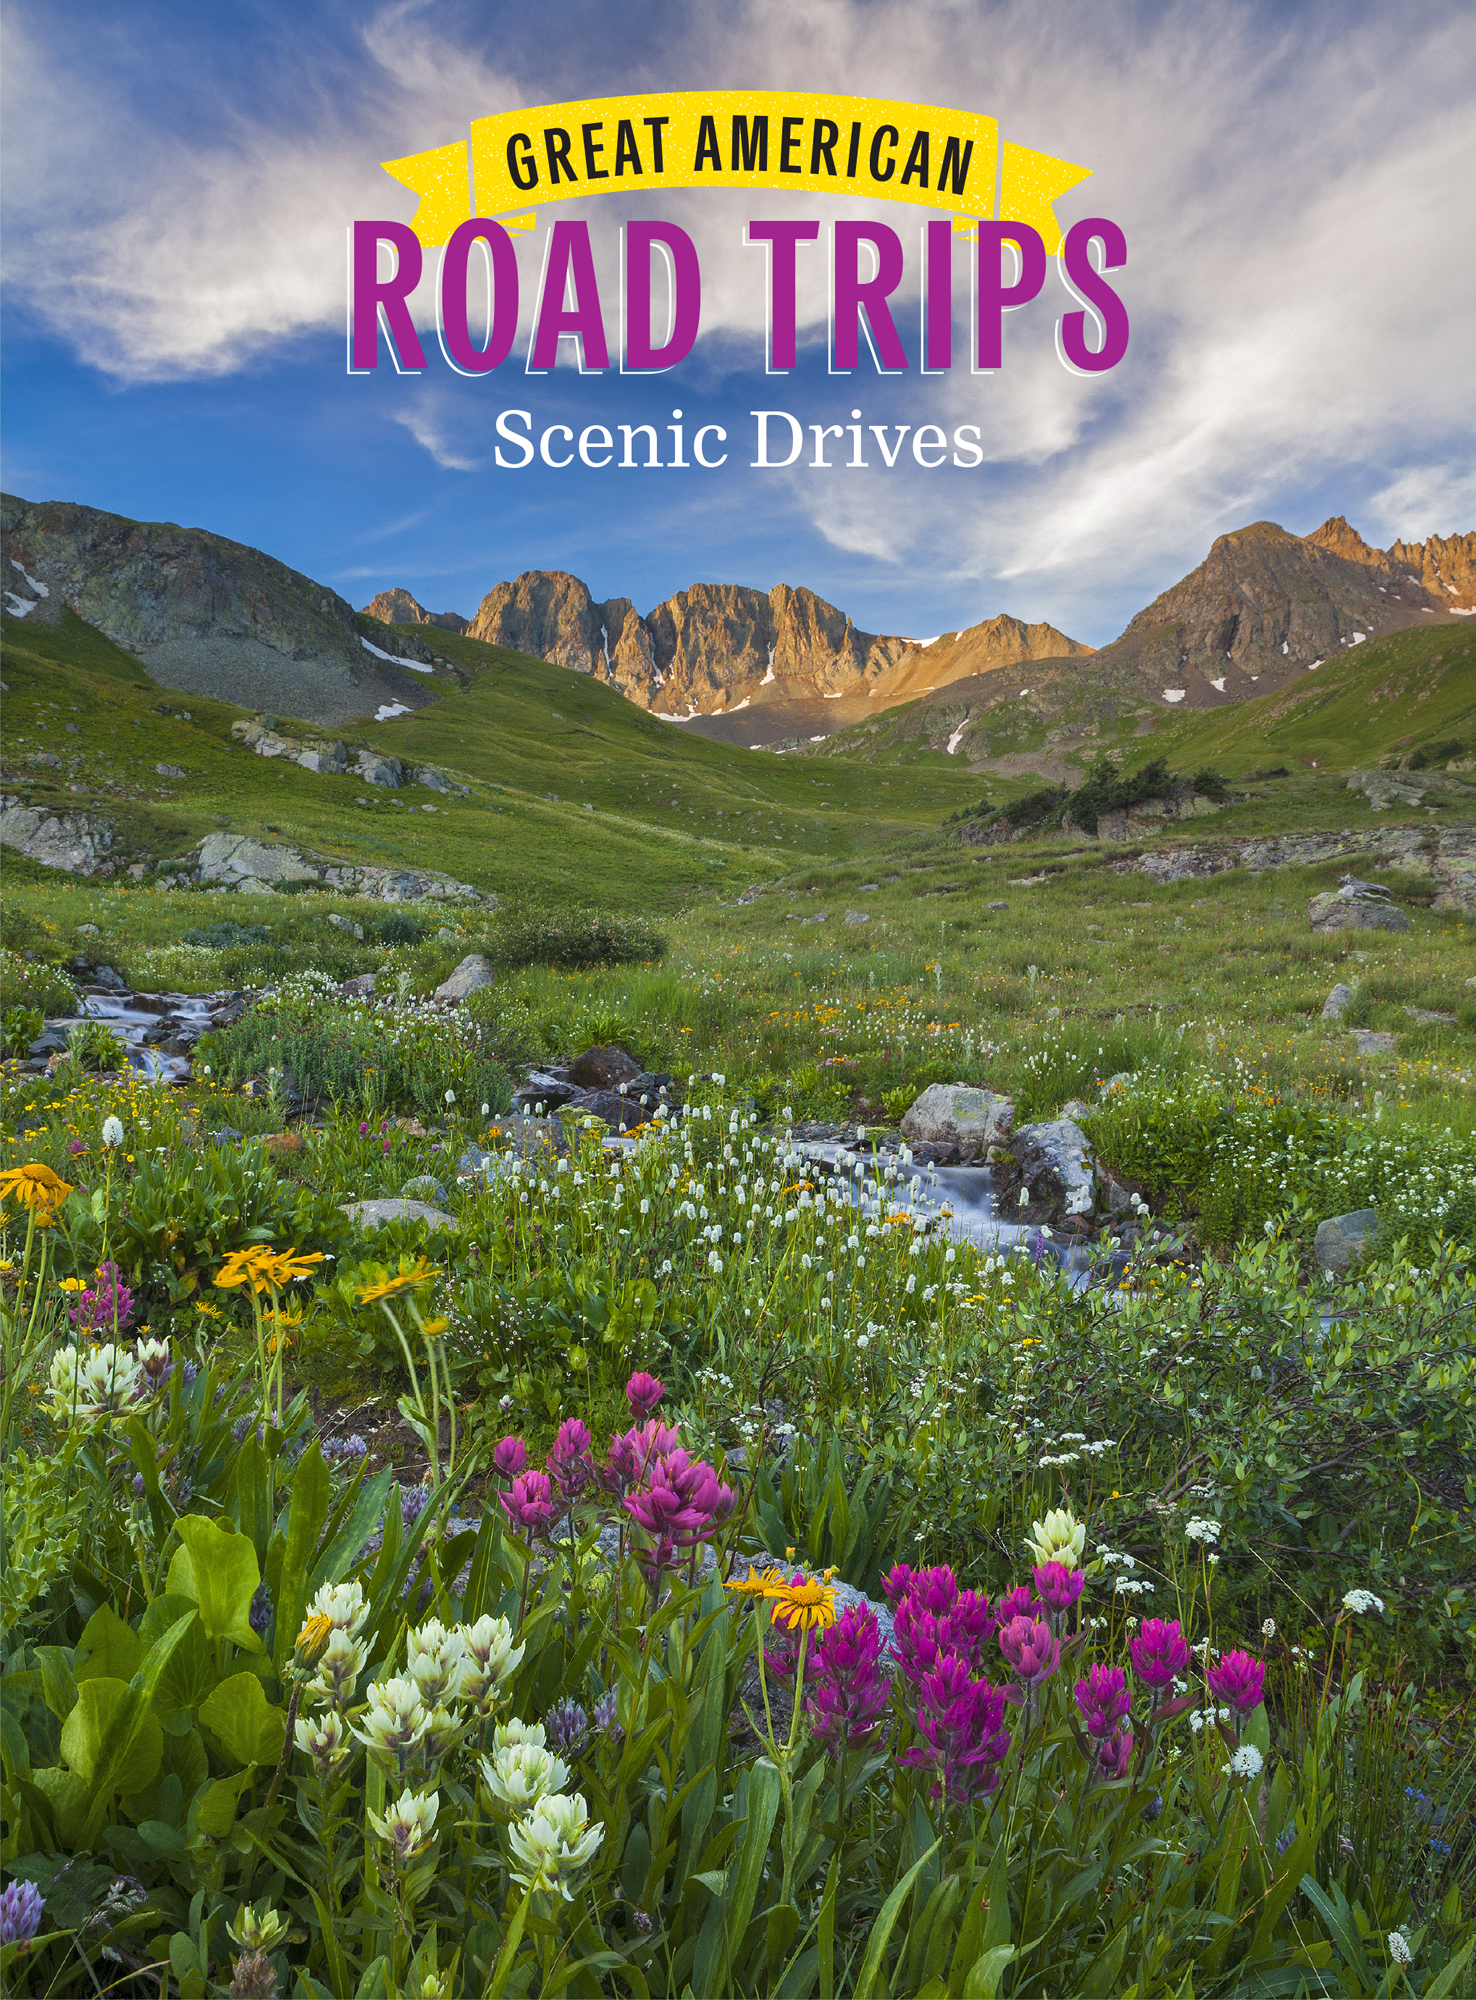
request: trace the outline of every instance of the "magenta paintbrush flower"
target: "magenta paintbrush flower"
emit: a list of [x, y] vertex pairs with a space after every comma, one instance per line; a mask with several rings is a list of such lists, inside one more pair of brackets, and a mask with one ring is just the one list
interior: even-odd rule
[[1123, 1671], [1116, 1667], [1095, 1662], [1085, 1677], [1075, 1682], [1074, 1693], [1076, 1704], [1089, 1732], [1094, 1738], [1103, 1739], [1112, 1736], [1118, 1727], [1130, 1715], [1131, 1697]]
[[1015, 1618], [1023, 1616], [1034, 1619], [1043, 1608], [1033, 1595], [1029, 1585], [1019, 1585], [1000, 1600], [995, 1613], [997, 1626], [1002, 1627]]
[[1246, 1652], [1237, 1650], [1224, 1654], [1218, 1666], [1207, 1668], [1206, 1678], [1210, 1691], [1216, 1700], [1244, 1715], [1261, 1704], [1265, 1674], [1265, 1665]]
[[1062, 1614], [1069, 1610], [1082, 1595], [1085, 1579], [1083, 1571], [1053, 1561], [1034, 1567], [1033, 1574], [1035, 1592], [1042, 1604], [1053, 1613]]
[[868, 1748], [876, 1741], [885, 1713], [892, 1683], [880, 1667], [880, 1633], [874, 1612], [854, 1604], [828, 1629], [821, 1632], [812, 1657], [812, 1678], [807, 1689], [807, 1706], [813, 1737], [839, 1752]]
[[492, 1462], [495, 1472], [503, 1478], [512, 1479], [527, 1469], [527, 1449], [522, 1439], [511, 1434], [501, 1439], [494, 1449]]
[[1188, 1666], [1190, 1654], [1178, 1621], [1166, 1621], [1156, 1618], [1145, 1618], [1139, 1633], [1131, 1639], [1130, 1648], [1134, 1672], [1145, 1685], [1156, 1689], [1166, 1686]]
[[956, 1803], [987, 1795], [998, 1786], [1000, 1766], [1010, 1744], [1009, 1732], [1002, 1727], [1005, 1705], [1003, 1691], [971, 1675], [965, 1661], [949, 1655], [919, 1682], [915, 1723], [921, 1741], [900, 1753], [898, 1761], [903, 1767], [933, 1772], [932, 1795]]
[[1134, 1747], [1134, 1737], [1125, 1729], [1116, 1732], [1097, 1743], [1096, 1771], [1098, 1775], [1107, 1781], [1124, 1779], [1128, 1774]]
[[958, 1592], [955, 1585], [950, 1595], [951, 1572], [914, 1574], [895, 1611], [893, 1646], [905, 1678], [915, 1683], [945, 1655], [957, 1654], [976, 1672], [981, 1669], [984, 1646], [994, 1630], [994, 1617], [988, 1598], [972, 1591]]
[[626, 1386], [626, 1396], [633, 1413], [638, 1421], [649, 1418], [663, 1399], [665, 1392], [664, 1383], [647, 1373], [638, 1371], [632, 1374]]
[[622, 1501], [623, 1506], [657, 1546], [670, 1541], [674, 1549], [693, 1546], [709, 1534], [717, 1519], [725, 1517], [735, 1503], [735, 1494], [719, 1481], [711, 1465], [690, 1459], [684, 1450], [677, 1448], [661, 1455], [649, 1469], [645, 1486]]
[[570, 1500], [576, 1499], [592, 1476], [590, 1452], [591, 1440], [589, 1431], [581, 1420], [572, 1417], [561, 1424], [547, 1458], [548, 1471], [564, 1497]]
[[894, 1608], [907, 1593], [916, 1574], [909, 1565], [898, 1563], [881, 1579], [883, 1591], [889, 1605]]
[[1040, 1684], [1056, 1673], [1060, 1660], [1060, 1643], [1045, 1621], [1018, 1615], [999, 1629], [999, 1641], [1002, 1652], [1020, 1680], [1031, 1688]]
[[552, 1482], [545, 1473], [529, 1472], [513, 1479], [508, 1492], [498, 1494], [499, 1501], [513, 1526], [526, 1536], [537, 1538], [548, 1534], [559, 1511], [553, 1497]]

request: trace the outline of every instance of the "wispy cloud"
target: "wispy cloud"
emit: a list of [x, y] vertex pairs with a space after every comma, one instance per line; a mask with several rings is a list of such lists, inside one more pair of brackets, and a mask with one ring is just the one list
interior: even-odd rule
[[443, 469], [470, 472], [478, 468], [479, 461], [454, 448], [446, 439], [446, 424], [434, 414], [420, 397], [410, 407], [391, 412], [391, 420], [405, 428]]

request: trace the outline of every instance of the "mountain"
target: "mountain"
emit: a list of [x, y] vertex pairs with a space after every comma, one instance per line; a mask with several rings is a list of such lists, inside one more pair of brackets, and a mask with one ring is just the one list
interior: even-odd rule
[[469, 621], [455, 612], [433, 613], [425, 609], [408, 590], [393, 588], [377, 594], [359, 615], [371, 617], [386, 624], [420, 624], [433, 626], [458, 634], [466, 633]]
[[743, 585], [694, 583], [641, 618], [628, 598], [595, 601], [584, 582], [564, 571], [529, 571], [487, 593], [466, 635], [529, 654], [593, 676], [664, 719], [690, 726], [693, 732], [752, 747], [769, 747], [824, 736], [948, 680], [1037, 657], [1084, 656], [1090, 651], [1046, 625], [1027, 626], [1005, 614], [942, 642], [861, 632], [847, 615], [808, 589], [777, 584], [766, 593]]
[[1476, 615], [1476, 533], [1373, 549], [1339, 516], [1303, 538], [1270, 523], [1257, 523], [1217, 538], [1204, 562], [1134, 617], [1120, 637], [1094, 654], [1086, 671], [1076, 659], [1036, 656], [1026, 671], [987, 680], [981, 688], [953, 676], [909, 705], [849, 728], [825, 745], [825, 754], [907, 760], [932, 752], [958, 756], [975, 769], [1015, 778], [1031, 772], [1058, 784], [1073, 779], [1083, 756], [1093, 754], [1115, 734], [1152, 734], [1157, 714], [1220, 709], [1296, 685], [1375, 638], [1411, 629], [1437, 630]]
[[334, 592], [257, 550], [200, 529], [137, 521], [72, 503], [36, 503], [0, 494], [0, 572], [6, 577], [5, 610], [45, 626], [68, 608], [139, 660], [159, 686], [330, 725], [374, 713], [381, 705], [413, 710], [430, 699], [428, 680], [447, 671], [421, 644], [396, 640], [394, 653], [375, 647], [361, 635], [352, 606]]

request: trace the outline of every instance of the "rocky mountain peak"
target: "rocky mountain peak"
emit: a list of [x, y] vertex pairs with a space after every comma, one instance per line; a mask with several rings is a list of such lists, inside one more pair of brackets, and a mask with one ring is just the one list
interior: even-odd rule
[[433, 626], [460, 634], [466, 632], [469, 621], [460, 615], [449, 611], [434, 613], [422, 606], [408, 590], [397, 587], [378, 593], [360, 613], [387, 624], [420, 624]]

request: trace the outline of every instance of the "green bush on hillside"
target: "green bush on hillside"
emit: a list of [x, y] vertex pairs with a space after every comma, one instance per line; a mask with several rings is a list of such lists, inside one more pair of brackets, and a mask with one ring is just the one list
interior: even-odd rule
[[1003, 817], [1010, 826], [1017, 829], [1025, 827], [1042, 825], [1055, 818], [1069, 795], [1062, 787], [1046, 787], [1026, 794], [1003, 807]]
[[556, 908], [528, 904], [511, 909], [498, 918], [491, 942], [497, 966], [508, 971], [537, 964], [569, 970], [599, 965], [660, 962], [666, 954], [666, 941], [659, 929], [640, 918], [609, 910]]
[[1445, 764], [1462, 755], [1466, 746], [1460, 739], [1449, 739], [1438, 743], [1416, 749], [1409, 758], [1408, 768], [1416, 771]]

